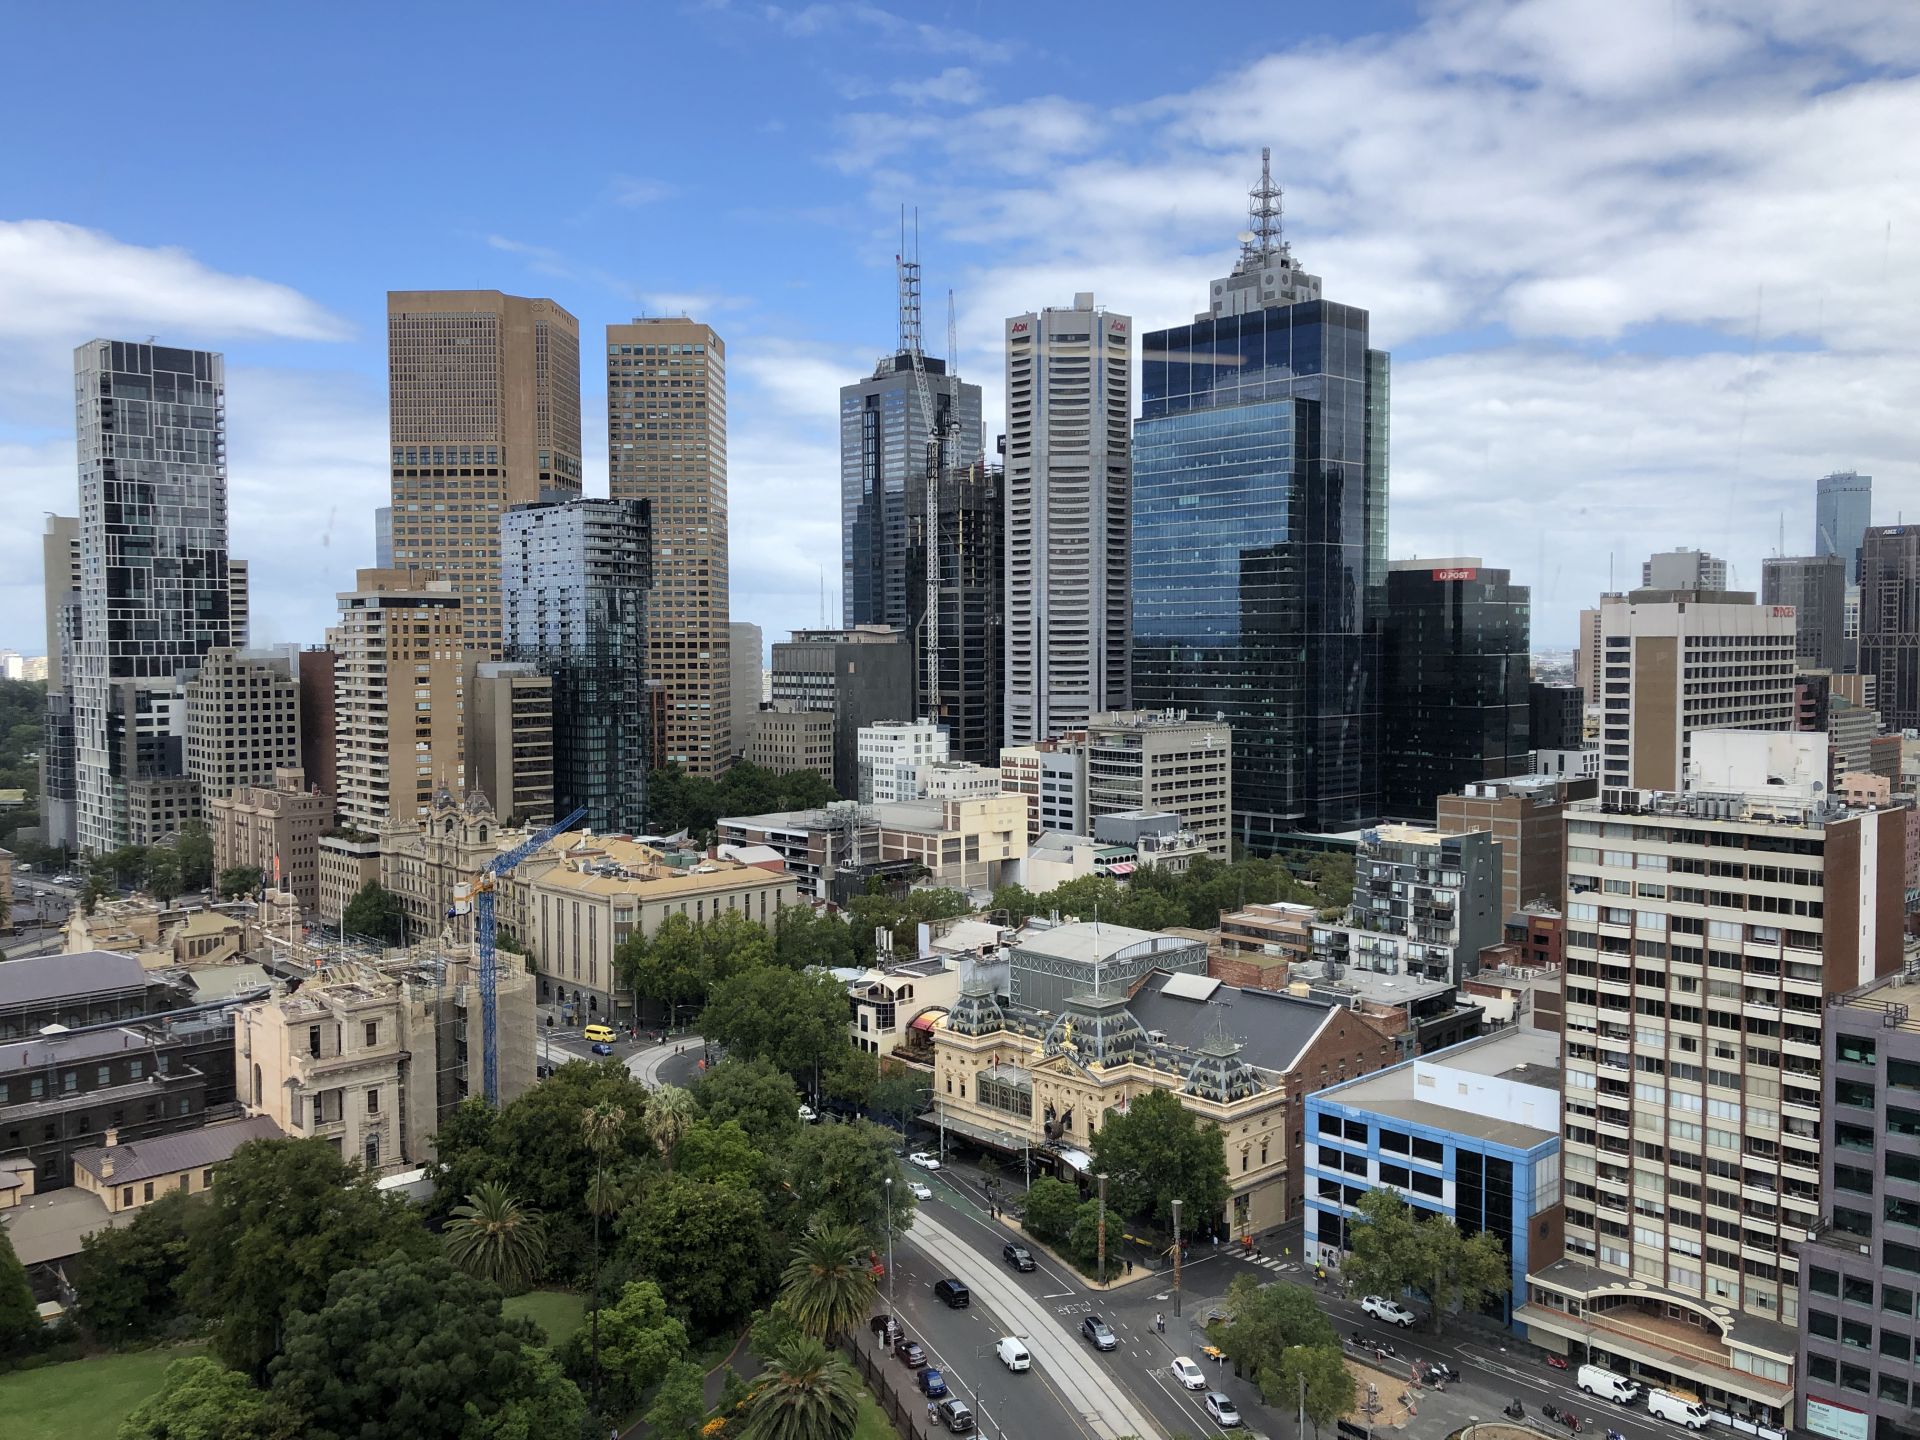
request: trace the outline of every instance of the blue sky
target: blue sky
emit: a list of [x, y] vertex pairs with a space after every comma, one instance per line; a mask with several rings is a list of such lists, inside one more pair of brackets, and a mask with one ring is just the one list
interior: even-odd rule
[[641, 313], [694, 313], [729, 340], [735, 615], [776, 634], [818, 616], [821, 567], [837, 615], [837, 391], [891, 342], [898, 206], [917, 204], [936, 350], [948, 286], [957, 292], [962, 372], [985, 386], [990, 435], [1000, 416], [1000, 319], [1087, 290], [1146, 329], [1187, 319], [1229, 261], [1262, 144], [1273, 146], [1295, 248], [1336, 298], [1371, 310], [1376, 341], [1394, 351], [1392, 553], [1477, 555], [1535, 585], [1537, 643], [1570, 643], [1575, 608], [1654, 549], [1696, 543], [1726, 556], [1751, 587], [1783, 521], [1790, 554], [1809, 546], [1813, 476], [1849, 466], [1875, 474], [1878, 516], [1920, 506], [1914, 423], [1920, 283], [1920, 8], [1892, 0], [1451, 0], [1427, 5], [826, 4], [200, 6], [190, 17], [130, 5], [13, 7], [0, 121], [0, 474], [15, 505], [0, 533], [0, 645], [40, 652], [38, 512], [74, 508], [70, 350], [92, 334], [156, 335], [228, 353], [234, 548], [254, 560], [258, 640], [317, 642], [355, 565], [371, 563], [371, 509], [384, 499], [383, 303], [386, 289], [486, 287], [553, 296], [582, 322], [589, 492], [604, 491], [605, 389], [595, 358], [600, 326]]

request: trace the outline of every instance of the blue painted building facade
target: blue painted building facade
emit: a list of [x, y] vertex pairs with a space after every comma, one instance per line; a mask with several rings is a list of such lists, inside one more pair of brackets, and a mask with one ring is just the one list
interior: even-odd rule
[[1562, 1236], [1561, 1208], [1559, 1036], [1547, 1031], [1507, 1029], [1311, 1094], [1306, 1101], [1304, 1251], [1310, 1262], [1336, 1267], [1347, 1246], [1354, 1207], [1369, 1189], [1392, 1186], [1418, 1211], [1451, 1217], [1466, 1235], [1488, 1230], [1501, 1242], [1511, 1261], [1511, 1292], [1498, 1303], [1498, 1314], [1511, 1325], [1513, 1307], [1525, 1301], [1529, 1263], [1558, 1260]]

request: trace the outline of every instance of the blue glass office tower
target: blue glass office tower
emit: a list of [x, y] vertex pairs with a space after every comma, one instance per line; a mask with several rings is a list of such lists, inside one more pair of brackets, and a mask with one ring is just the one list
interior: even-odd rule
[[1146, 335], [1142, 345], [1141, 416], [1134, 431], [1133, 544], [1134, 704], [1141, 709], [1173, 708], [1222, 717], [1234, 728], [1234, 838], [1254, 853], [1271, 853], [1297, 832], [1363, 824], [1379, 815], [1375, 754], [1378, 742], [1377, 633], [1386, 569], [1389, 361], [1369, 346], [1369, 313], [1322, 299], [1320, 278], [1300, 270], [1279, 232], [1279, 192], [1264, 169], [1252, 195], [1250, 234], [1233, 275], [1212, 285], [1210, 310], [1190, 324]]

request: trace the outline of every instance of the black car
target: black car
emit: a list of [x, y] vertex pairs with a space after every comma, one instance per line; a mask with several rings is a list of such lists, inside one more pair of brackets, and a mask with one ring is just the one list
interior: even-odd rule
[[1003, 1258], [1020, 1273], [1035, 1271], [1036, 1263], [1030, 1251], [1023, 1246], [1010, 1242], [1003, 1246]]
[[975, 1423], [972, 1411], [964, 1402], [955, 1397], [949, 1397], [938, 1402], [937, 1412], [941, 1421], [950, 1432], [958, 1434], [970, 1432], [974, 1429]]
[[903, 1332], [897, 1320], [889, 1314], [874, 1315], [870, 1321], [870, 1329], [882, 1346], [890, 1346], [902, 1336]]
[[968, 1308], [970, 1304], [970, 1292], [967, 1286], [953, 1277], [944, 1277], [934, 1283], [933, 1290], [937, 1298], [950, 1308]]
[[1116, 1348], [1117, 1338], [1115, 1334], [1099, 1315], [1089, 1315], [1082, 1320], [1081, 1331], [1083, 1337], [1090, 1341], [1099, 1351], [1110, 1351]]
[[902, 1334], [893, 1344], [893, 1353], [897, 1358], [912, 1367], [918, 1369], [926, 1363], [925, 1352], [919, 1343]]

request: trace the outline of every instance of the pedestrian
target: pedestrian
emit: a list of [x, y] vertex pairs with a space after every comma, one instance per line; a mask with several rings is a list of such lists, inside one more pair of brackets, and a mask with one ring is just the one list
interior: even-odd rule
[[1126, 1274], [1131, 1276], [1134, 1269], [1134, 1264], [1131, 1258], [1127, 1258], [1125, 1264]]

